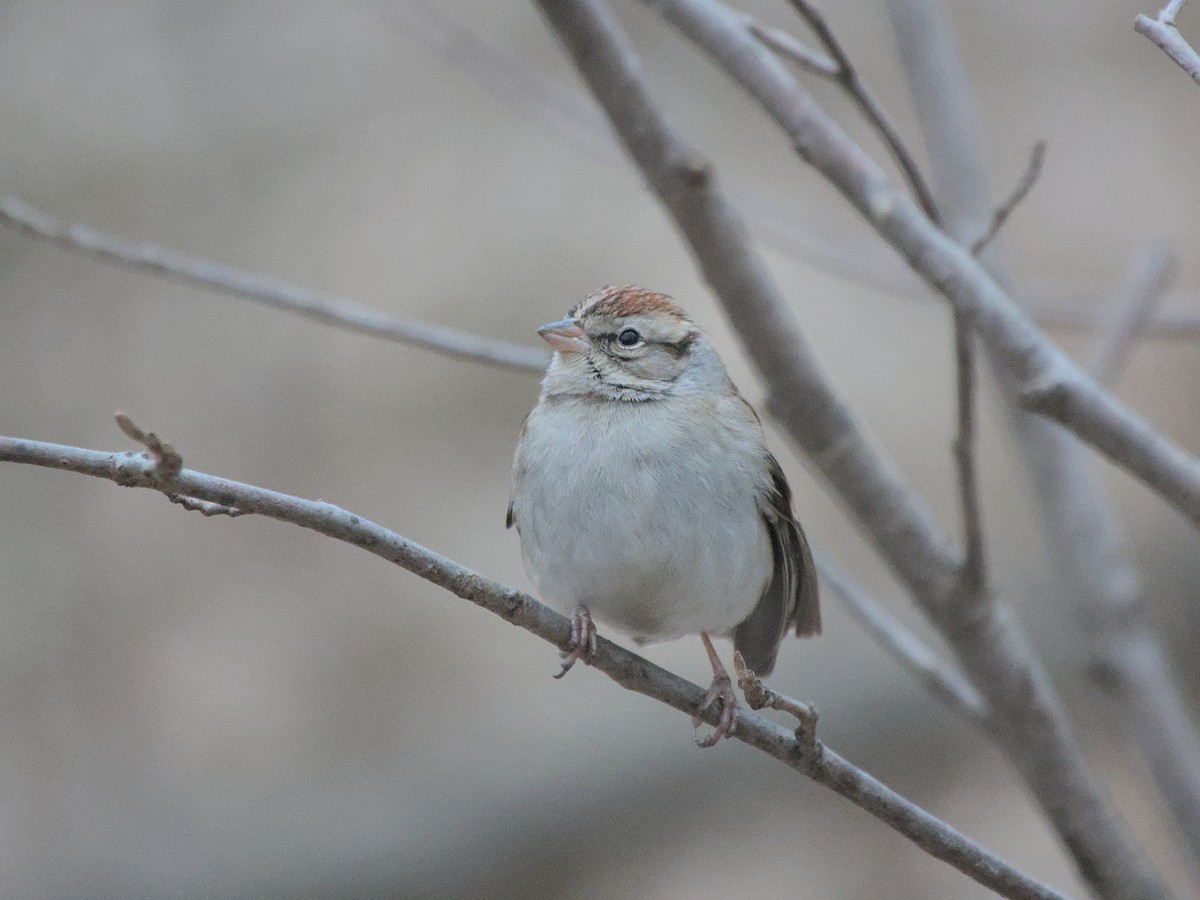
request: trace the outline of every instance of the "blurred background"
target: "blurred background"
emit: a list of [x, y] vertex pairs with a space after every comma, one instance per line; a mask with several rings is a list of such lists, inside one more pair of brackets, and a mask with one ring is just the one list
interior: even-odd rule
[[[0, 894], [13, 897], [691, 897], [703, 895], [926, 898], [988, 895], [842, 799], [740, 744], [696, 750], [688, 720], [581, 667], [560, 683], [555, 649], [359, 550], [262, 518], [203, 520], [151, 493], [12, 464], [0, 471]], [[0, 189], [60, 216], [371, 304], [390, 312], [536, 345], [534, 330], [600, 284], [636, 282], [675, 295], [711, 333], [750, 400], [763, 397], [721, 315], [654, 201], [623, 159], [534, 6], [509, 0], [203, 3], [138, 0], [50, 3], [9, 0], [0, 10]], [[176, 443], [190, 467], [344, 505], [499, 580], [527, 589], [515, 533], [503, 529], [512, 448], [537, 380], [333, 330], [238, 300], [105, 266], [3, 229], [0, 241], [0, 434], [125, 450], [111, 414], [117, 408]], [[1196, 223], [1200, 221], [1200, 89], [1132, 28], [1135, 2], [956, 3], [950, 3], [982, 113], [996, 197], [1016, 182], [1035, 140], [1050, 142], [1044, 177], [1004, 231], [1012, 273], [1049, 308], [1102, 309], [1146, 240], [1168, 240], [1180, 254], [1180, 274], [1162, 315], [1200, 318]], [[958, 521], [950, 455], [953, 392], [949, 316], [792, 153], [765, 118], [687, 45], [637, 3], [617, 2], [664, 104], [718, 166], [831, 376], [952, 534]], [[1027, 871], [1077, 895], [1083, 888], [1013, 770], [987, 741], [946, 711], [863, 635], [827, 591], [825, 638], [785, 644], [773, 684], [818, 705], [829, 745]], [[1084, 677], [1084, 640], [1050, 577], [1029, 485], [989, 384], [983, 395], [983, 493], [993, 573], [1065, 692], [1088, 752], [1147, 851], [1183, 895], [1197, 878], [1107, 700]], [[1196, 698], [1199, 560], [1195, 530], [1126, 477], [1111, 478], [1159, 626]], [[1184, 446], [1200, 450], [1200, 351], [1195, 340], [1165, 337], [1140, 344], [1119, 393]], [[810, 537], [915, 629], [928, 629], [779, 434], [772, 435]], [[883, 2], [824, 5], [852, 55], [919, 149]], [[648, 649], [650, 658], [697, 681], [709, 678], [698, 639]], [[760, 0], [742, 7], [802, 34], [785, 3]], [[813, 88], [861, 136], [856, 116], [827, 84]], [[1087, 333], [1059, 328], [1051, 334], [1077, 352]], [[1200, 41], [1200, 10], [1186, 10], [1180, 26]]]

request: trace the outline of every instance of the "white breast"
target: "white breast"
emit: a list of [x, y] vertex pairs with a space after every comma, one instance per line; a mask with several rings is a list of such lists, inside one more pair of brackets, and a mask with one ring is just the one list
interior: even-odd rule
[[726, 634], [749, 615], [765, 589], [772, 572], [771, 546], [757, 503], [767, 477], [761, 434], [757, 428], [732, 427], [731, 417], [715, 415], [719, 403], [739, 402], [723, 398], [634, 403], [574, 399], [544, 402], [530, 415], [514, 469], [514, 515], [519, 529], [526, 570], [544, 599], [565, 613], [582, 603], [599, 620], [641, 641], [662, 640], [703, 632]]

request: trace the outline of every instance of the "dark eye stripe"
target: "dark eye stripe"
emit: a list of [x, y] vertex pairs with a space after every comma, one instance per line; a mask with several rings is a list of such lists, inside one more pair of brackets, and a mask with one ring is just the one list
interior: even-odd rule
[[689, 351], [696, 338], [696, 334], [689, 334], [684, 338], [675, 342], [663, 342], [662, 345], [677, 358], [682, 356]]

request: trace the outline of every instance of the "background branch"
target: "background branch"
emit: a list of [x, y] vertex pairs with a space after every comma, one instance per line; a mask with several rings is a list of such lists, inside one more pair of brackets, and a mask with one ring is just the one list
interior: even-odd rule
[[67, 223], [12, 197], [0, 197], [0, 222], [16, 227], [29, 236], [50, 241], [65, 248], [88, 252], [103, 261], [161, 275], [298, 314], [331, 326], [428, 349], [447, 356], [515, 370], [541, 373], [549, 358], [543, 351], [446, 327], [395, 317], [374, 309], [320, 293], [281, 280], [228, 267], [147, 242], [131, 242], [87, 226]]
[[[565, 646], [571, 630], [568, 620], [527, 595], [497, 583], [383, 527], [329, 503], [308, 500], [186, 469], [169, 474], [161, 469], [158, 458], [147, 454], [111, 453], [0, 436], [0, 461], [23, 463], [107, 479], [123, 486], [145, 488], [286, 521], [366, 550], [505, 619], [556, 646]], [[1061, 898], [1060, 894], [1015, 869], [823, 746], [818, 754], [802, 754], [793, 733], [764, 717], [742, 710], [735, 738], [776, 758], [851, 801], [909, 838], [924, 850], [1000, 894], [1014, 898]], [[705, 690], [600, 637], [591, 664], [622, 686], [692, 716], [705, 695]], [[716, 716], [711, 710], [706, 718], [714, 725]]]

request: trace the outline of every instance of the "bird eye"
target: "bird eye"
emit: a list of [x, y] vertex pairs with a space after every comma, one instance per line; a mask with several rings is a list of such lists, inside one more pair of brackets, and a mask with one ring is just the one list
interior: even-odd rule
[[638, 331], [633, 328], [625, 328], [617, 335], [617, 340], [620, 345], [627, 348], [635, 346], [641, 341], [641, 337]]

